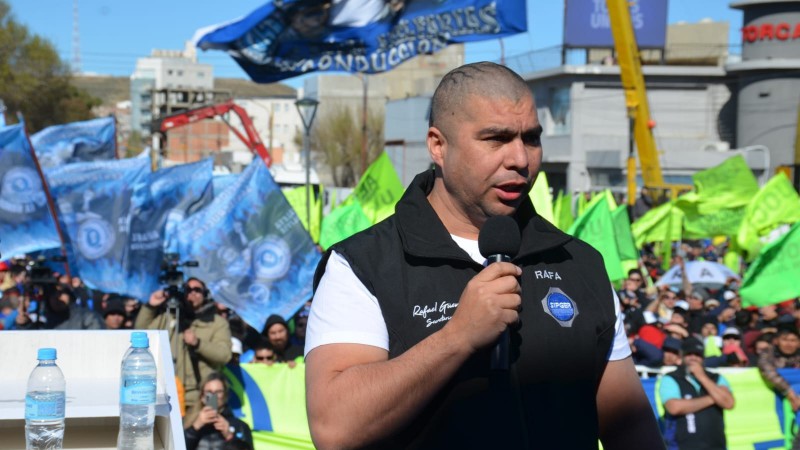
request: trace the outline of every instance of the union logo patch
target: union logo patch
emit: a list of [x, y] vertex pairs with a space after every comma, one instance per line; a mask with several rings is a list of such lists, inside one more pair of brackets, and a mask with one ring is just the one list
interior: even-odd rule
[[578, 313], [577, 305], [570, 297], [559, 288], [555, 287], [551, 287], [542, 302], [544, 312], [552, 317], [563, 327], [571, 327], [574, 320]]

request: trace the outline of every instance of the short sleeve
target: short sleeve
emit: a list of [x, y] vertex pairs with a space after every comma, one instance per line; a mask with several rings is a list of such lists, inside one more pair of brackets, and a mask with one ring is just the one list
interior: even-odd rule
[[388, 351], [388, 331], [378, 301], [355, 275], [347, 261], [339, 254], [334, 251], [331, 254], [313, 299], [307, 325], [307, 334], [304, 354], [306, 355], [318, 346], [339, 343], [351, 343], [368, 345], [382, 348]]
[[608, 359], [610, 361], [615, 361], [624, 359], [628, 357], [632, 354], [625, 330], [624, 324], [621, 312], [620, 303], [616, 293], [612, 285], [611, 290], [611, 298], [614, 303], [614, 308], [616, 317], [615, 326], [615, 334], [612, 346]]
[[663, 406], [668, 400], [677, 399], [681, 399], [680, 387], [677, 382], [673, 377], [669, 376], [663, 376], [660, 381], [659, 386], [659, 397]]

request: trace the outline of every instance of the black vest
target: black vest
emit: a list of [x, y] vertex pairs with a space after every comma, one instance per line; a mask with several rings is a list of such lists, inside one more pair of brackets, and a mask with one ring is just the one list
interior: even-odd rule
[[[615, 311], [612, 288], [605, 272], [602, 257], [590, 246], [563, 233], [535, 213], [529, 201], [514, 214], [522, 235], [522, 247], [513, 262], [524, 268], [520, 281], [523, 297], [520, 328], [511, 333], [511, 369], [507, 372], [490, 371], [489, 348], [472, 356], [416, 419], [405, 430], [375, 448], [499, 448], [584, 449], [597, 448], [598, 436], [596, 393], [614, 338]], [[396, 213], [385, 221], [332, 247], [349, 262], [355, 274], [378, 300], [389, 334], [389, 358], [396, 357], [444, 326], [452, 315], [465, 285], [483, 268], [456, 245], [426, 199], [433, 185], [433, 174], [432, 170], [417, 176], [396, 207]], [[328, 252], [318, 268], [315, 287], [324, 272]]]
[[[726, 448], [726, 439], [724, 431], [724, 424], [723, 409], [716, 405], [688, 415], [675, 416], [665, 413], [665, 426], [664, 435], [668, 449], [677, 448], [681, 450], [703, 450], [718, 449], [722, 450]], [[686, 368], [682, 366], [667, 375], [677, 382], [680, 389], [681, 398], [697, 398], [709, 395], [708, 391], [701, 385], [699, 392], [686, 378]], [[717, 383], [719, 375], [706, 371], [706, 373], [713, 382]]]

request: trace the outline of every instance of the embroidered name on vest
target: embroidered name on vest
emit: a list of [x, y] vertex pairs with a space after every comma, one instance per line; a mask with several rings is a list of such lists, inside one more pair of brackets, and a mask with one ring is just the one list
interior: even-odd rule
[[459, 304], [442, 301], [427, 305], [414, 305], [412, 312], [412, 317], [419, 317], [425, 320], [426, 326], [427, 327], [450, 320], [454, 311]]
[[562, 280], [562, 279], [558, 272], [553, 271], [541, 270], [537, 270], [533, 272], [536, 279], [545, 279]]

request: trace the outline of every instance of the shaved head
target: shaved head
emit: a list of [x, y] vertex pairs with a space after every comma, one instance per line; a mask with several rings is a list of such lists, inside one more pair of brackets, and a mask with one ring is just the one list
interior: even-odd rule
[[516, 102], [526, 96], [532, 96], [530, 89], [522, 78], [516, 73], [504, 66], [489, 62], [479, 62], [461, 66], [451, 71], [444, 76], [434, 93], [431, 103], [429, 126], [438, 128], [447, 137], [453, 125], [453, 119], [463, 107], [465, 101], [472, 96], [477, 96], [485, 98], [504, 98]]

